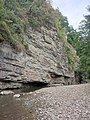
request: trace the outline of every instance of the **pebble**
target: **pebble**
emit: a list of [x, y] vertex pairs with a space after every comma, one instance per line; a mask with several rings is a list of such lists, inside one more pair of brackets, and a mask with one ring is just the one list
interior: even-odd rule
[[19, 98], [20, 96], [20, 94], [16, 94], [12, 96], [15, 98]]
[[[43, 118], [45, 118], [46, 117], [47, 119], [48, 120], [49, 119], [48, 115], [50, 115], [50, 118], [52, 120], [89, 120], [90, 112], [89, 110], [90, 106], [90, 92], [87, 91], [90, 91], [90, 84], [88, 85], [89, 84], [85, 84], [81, 85], [76, 85], [60, 87], [61, 86], [50, 88], [50, 87], [46, 89], [43, 89], [39, 90], [39, 93], [34, 94], [35, 98], [33, 96], [31, 100], [33, 99], [34, 100], [33, 109], [38, 109], [34, 111], [36, 111], [36, 114], [38, 114], [37, 119], [40, 120], [41, 120], [42, 117], [42, 120], [47, 120]], [[41, 95], [40, 93], [42, 93], [42, 97]], [[36, 106], [38, 107], [35, 107]]]

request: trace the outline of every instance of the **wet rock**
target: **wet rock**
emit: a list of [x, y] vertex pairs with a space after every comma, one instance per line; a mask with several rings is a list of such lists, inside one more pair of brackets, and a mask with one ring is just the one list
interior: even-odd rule
[[1, 91], [0, 94], [3, 95], [14, 94], [14, 92], [10, 90], [6, 90], [8, 91]]

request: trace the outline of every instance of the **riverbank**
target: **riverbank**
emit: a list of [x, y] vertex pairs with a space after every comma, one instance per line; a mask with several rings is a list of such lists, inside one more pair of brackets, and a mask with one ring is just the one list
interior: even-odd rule
[[4, 96], [0, 96], [0, 120], [38, 120], [90, 120], [90, 84], [84, 84], [80, 85], [62, 86], [45, 88], [28, 93], [22, 93], [20, 97], [21, 98], [14, 98], [13, 95]]

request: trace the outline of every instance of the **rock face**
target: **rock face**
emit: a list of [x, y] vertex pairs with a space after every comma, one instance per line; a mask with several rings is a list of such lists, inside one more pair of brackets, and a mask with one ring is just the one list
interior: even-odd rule
[[75, 84], [74, 76], [74, 72], [69, 70], [68, 63], [67, 54], [62, 41], [58, 38], [56, 30], [54, 29], [49, 30], [43, 27], [42, 27], [40, 31], [35, 31], [33, 30], [29, 27], [27, 27], [27, 31], [26, 29], [27, 35], [24, 35], [24, 40], [26, 40], [29, 45], [29, 49], [26, 51], [21, 52], [21, 53], [14, 50], [9, 44], [5, 42], [1, 42], [0, 45], [0, 89], [13, 88], [18, 88], [22, 87], [25, 82], [25, 84], [28, 83], [35, 82], [39, 83], [40, 82], [50, 84], [50, 85], [55, 84]]

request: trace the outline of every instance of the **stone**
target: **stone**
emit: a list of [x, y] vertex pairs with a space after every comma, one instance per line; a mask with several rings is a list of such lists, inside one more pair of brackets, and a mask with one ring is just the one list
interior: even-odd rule
[[11, 83], [9, 79], [9, 81], [7, 80], [3, 82], [0, 82], [0, 88], [1, 90], [6, 89], [14, 89], [21, 88], [22, 87], [22, 83], [17, 83], [19, 82], [15, 83], [17, 82], [12, 82], [11, 80]]
[[14, 94], [14, 92], [10, 90], [5, 91], [7, 90], [3, 91], [0, 92], [1, 95], [5, 95]]
[[29, 92], [29, 94], [32, 94], [34, 92]]
[[20, 94], [16, 94], [12, 96], [15, 98], [19, 98], [20, 96]]

